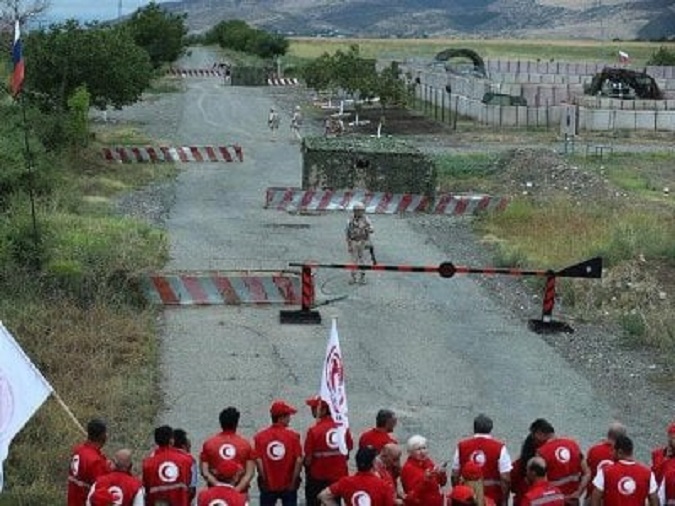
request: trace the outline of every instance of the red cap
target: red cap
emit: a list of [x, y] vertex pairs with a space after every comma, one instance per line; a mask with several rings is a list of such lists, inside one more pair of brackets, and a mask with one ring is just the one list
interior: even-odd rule
[[226, 479], [230, 479], [236, 475], [240, 471], [244, 468], [237, 462], [231, 459], [223, 459], [216, 465], [215, 472], [217, 478]]
[[670, 435], [675, 435], [675, 422], [674, 422], [670, 424], [667, 429], [667, 434]]
[[309, 398], [305, 401], [306, 405], [312, 408], [316, 408], [322, 403], [327, 404], [323, 401], [319, 395], [316, 395]]
[[115, 504], [115, 498], [111, 492], [106, 488], [96, 488], [90, 499], [91, 506], [111, 506]]
[[453, 487], [448, 497], [453, 501], [464, 503], [470, 503], [474, 498], [474, 492], [472, 488], [466, 485], [460, 485]]
[[475, 462], [470, 460], [463, 465], [461, 469], [461, 475], [464, 480], [471, 481], [475, 481], [483, 478], [483, 470], [481, 466]]
[[292, 415], [297, 413], [297, 409], [282, 400], [278, 400], [273, 402], [270, 408], [270, 412], [271, 416], [277, 416]]

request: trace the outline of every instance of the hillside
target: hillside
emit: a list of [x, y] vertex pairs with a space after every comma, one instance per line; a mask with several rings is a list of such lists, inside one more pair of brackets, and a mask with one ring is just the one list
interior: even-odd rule
[[643, 38], [655, 39], [675, 37], [675, 0], [641, 0], [637, 1], [615, 0], [182, 0], [165, 4], [170, 10], [187, 13], [190, 28], [195, 31], [201, 31], [224, 19], [243, 19], [254, 25], [268, 30], [297, 35], [365, 36], [378, 37], [479, 36], [626, 39]]

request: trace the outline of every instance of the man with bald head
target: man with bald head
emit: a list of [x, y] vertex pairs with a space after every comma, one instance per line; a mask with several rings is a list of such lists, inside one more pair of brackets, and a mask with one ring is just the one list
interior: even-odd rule
[[112, 472], [102, 476], [97, 479], [90, 490], [87, 500], [87, 506], [108, 506], [111, 504], [122, 506], [144, 506], [144, 491], [141, 480], [132, 475], [132, 451], [128, 449], [120, 449], [115, 453], [113, 461], [114, 468]]
[[401, 459], [402, 451], [399, 445], [394, 443], [388, 443], [383, 446], [374, 462], [373, 472], [388, 483], [391, 487], [394, 493], [395, 504], [403, 504], [402, 495], [399, 491], [398, 482], [398, 478], [400, 474], [401, 466]]
[[550, 484], [547, 479], [547, 472], [546, 461], [541, 457], [536, 456], [530, 459], [527, 464], [526, 471], [526, 479], [529, 484], [529, 489], [523, 496], [520, 506], [530, 506], [534, 505], [541, 506], [565, 506], [565, 496], [558, 488]]
[[617, 437], [621, 435], [625, 436], [627, 433], [626, 427], [618, 421], [613, 421], [609, 426], [607, 431], [606, 438], [590, 447], [587, 453], [586, 462], [590, 472], [591, 480], [587, 487], [585, 503], [590, 506], [590, 500], [593, 490], [592, 479], [594, 479], [599, 469], [614, 462], [614, 443]]

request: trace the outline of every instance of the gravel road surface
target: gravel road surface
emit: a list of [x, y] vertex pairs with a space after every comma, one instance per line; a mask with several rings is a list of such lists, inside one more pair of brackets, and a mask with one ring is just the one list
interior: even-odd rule
[[[366, 286], [349, 286], [347, 272], [320, 269], [315, 277], [319, 300], [345, 295], [346, 299], [321, 308], [324, 321], [321, 326], [279, 325], [277, 307], [183, 307], [166, 309], [162, 340], [162, 369], [165, 406], [160, 421], [187, 428], [198, 450], [205, 437], [218, 430], [218, 412], [230, 404], [242, 410], [241, 430], [247, 437], [268, 424], [268, 403], [281, 396], [301, 408], [292, 425], [302, 432], [312, 423], [303, 399], [316, 393], [331, 317], [336, 315], [345, 362], [351, 422], [354, 433], [373, 425], [377, 409], [389, 406], [399, 414], [398, 438], [403, 441], [416, 432], [428, 437], [436, 460], [449, 460], [455, 440], [470, 433], [473, 416], [484, 411], [495, 420], [495, 434], [506, 439], [515, 458], [530, 421], [542, 416], [551, 420], [559, 433], [576, 436], [585, 447], [600, 438], [612, 416], [624, 416], [612, 394], [599, 390], [551, 344], [526, 329], [525, 321], [500, 292], [469, 276], [445, 280], [430, 274], [372, 273]], [[290, 262], [310, 259], [328, 263], [348, 261], [343, 236], [347, 215], [298, 216], [262, 209], [267, 186], [300, 186], [301, 157], [298, 143], [290, 140], [288, 103], [284, 104], [279, 140], [272, 141], [265, 122], [268, 110], [274, 103], [274, 94], [264, 88], [225, 87], [218, 79], [185, 79], [186, 93], [168, 95], [117, 114], [130, 119], [145, 118], [147, 132], [179, 145], [242, 144], [245, 163], [182, 165], [171, 198], [157, 199], [158, 204], [174, 202], [165, 221], [171, 239], [171, 260], [166, 270], [283, 269]], [[463, 219], [418, 217], [374, 216], [375, 242], [380, 263], [434, 265], [449, 259], [461, 265], [475, 261], [477, 246]], [[194, 49], [184, 67], [208, 67], [218, 58], [207, 49]], [[653, 439], [643, 432], [637, 437], [642, 456]], [[656, 418], [651, 425], [663, 427]]]

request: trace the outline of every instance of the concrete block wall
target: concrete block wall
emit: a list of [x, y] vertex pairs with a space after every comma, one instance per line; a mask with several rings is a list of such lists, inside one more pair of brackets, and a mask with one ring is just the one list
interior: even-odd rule
[[[505, 127], [532, 127], [559, 128], [564, 114], [565, 104], [578, 103], [578, 131], [604, 131], [617, 129], [675, 131], [675, 98], [661, 101], [625, 101], [614, 99], [583, 96], [583, 83], [589, 81], [591, 76], [602, 69], [605, 65], [596, 63], [536, 62], [516, 62], [504, 60], [494, 60], [486, 62], [489, 72], [495, 71], [498, 81], [448, 74], [442, 69], [419, 65], [404, 67], [404, 71], [410, 71], [414, 77], [419, 77], [422, 85], [416, 88], [416, 98], [443, 106], [448, 110], [482, 123]], [[529, 107], [503, 106], [489, 106], [481, 102], [484, 94], [489, 91], [524, 97]], [[671, 85], [675, 91], [675, 72], [672, 67], [657, 67], [661, 73], [665, 91]], [[446, 91], [446, 84], [451, 84], [452, 94], [448, 97]], [[565, 78], [555, 76], [565, 71], [571, 74]]]

